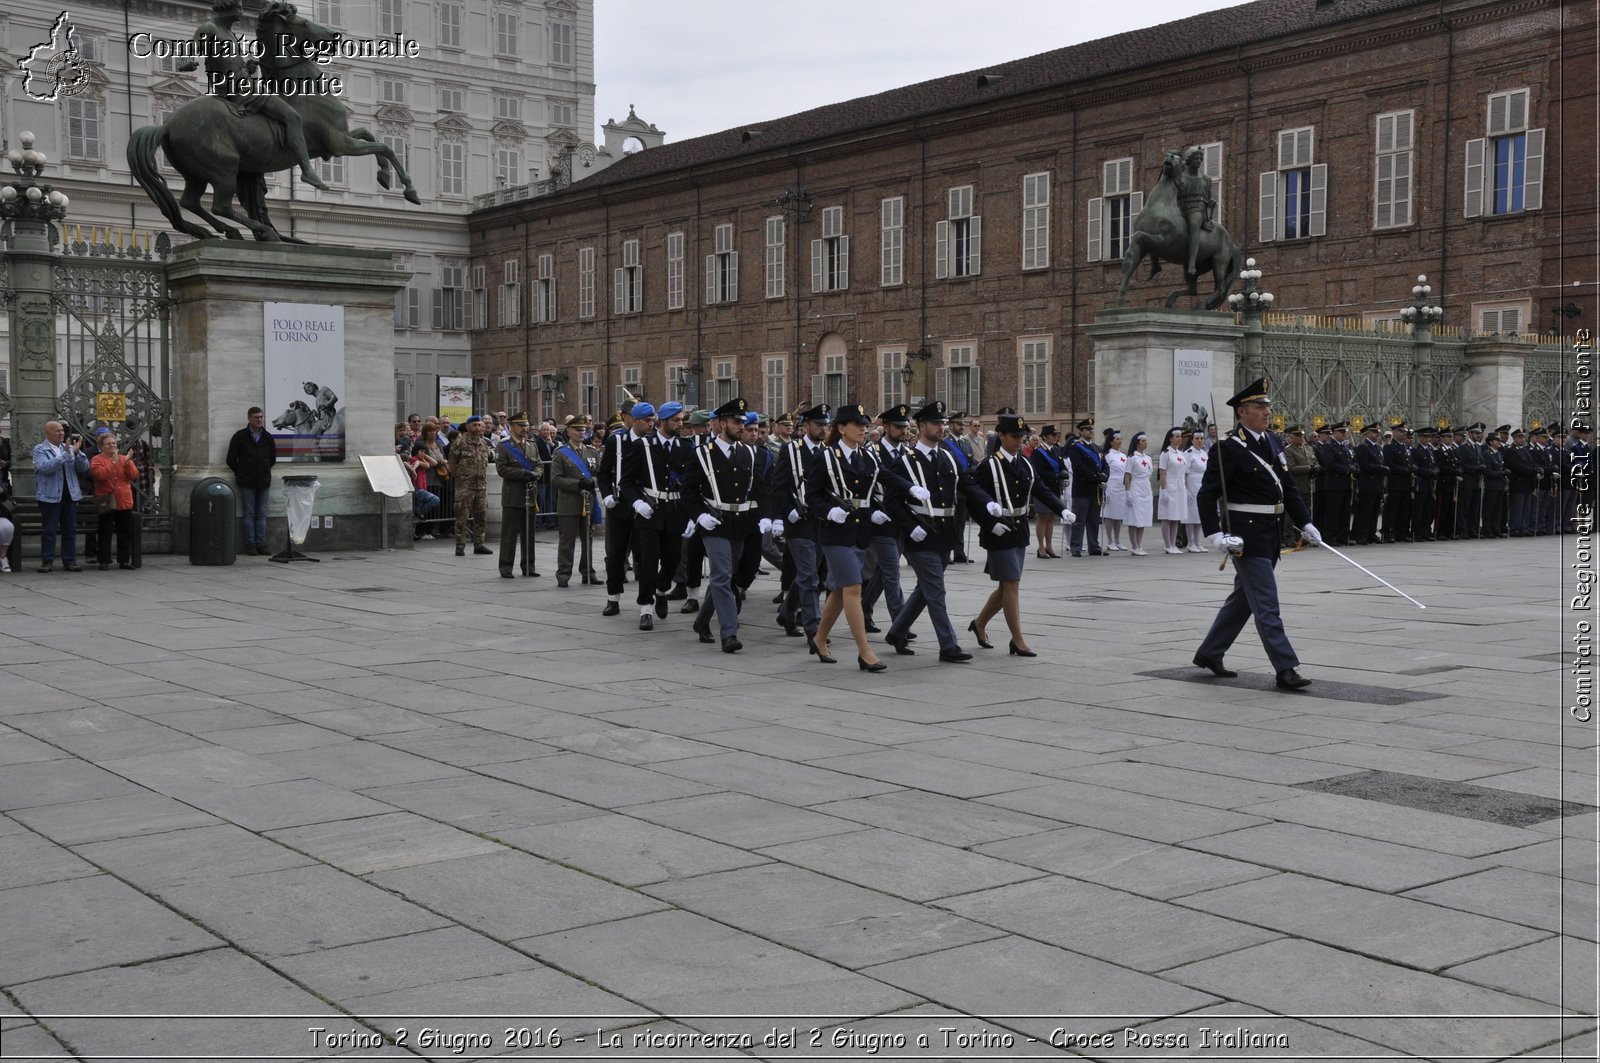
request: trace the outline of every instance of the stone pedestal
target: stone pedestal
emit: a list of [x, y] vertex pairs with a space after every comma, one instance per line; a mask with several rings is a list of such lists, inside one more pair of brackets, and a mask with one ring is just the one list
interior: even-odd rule
[[[1174, 418], [1175, 368], [1182, 351], [1200, 351], [1210, 356], [1212, 378], [1202, 389], [1208, 396], [1212, 387], [1226, 386], [1232, 394], [1238, 348], [1245, 331], [1230, 314], [1182, 309], [1124, 307], [1103, 310], [1085, 330], [1094, 342], [1095, 419], [1099, 432], [1110, 426], [1120, 429], [1126, 442], [1139, 430], [1150, 435], [1152, 455], [1159, 449], [1165, 432], [1184, 418]], [[1220, 417], [1213, 413], [1210, 420], [1223, 422], [1220, 432], [1232, 427], [1226, 410]]]
[[[394, 398], [393, 297], [409, 276], [394, 269], [389, 251], [205, 239], [175, 250], [169, 266], [170, 291], [178, 300], [173, 329], [175, 483], [172, 490], [175, 552], [188, 552], [190, 493], [195, 483], [211, 475], [233, 480], [224, 462], [231, 436], [245, 425], [248, 408], [265, 405], [264, 303], [281, 301], [344, 306], [345, 319], [345, 375], [341, 403], [345, 416], [345, 461], [281, 463], [275, 468], [267, 535], [268, 548], [276, 553], [287, 541], [281, 481], [285, 475], [315, 475], [320, 483], [313, 514], [334, 517], [332, 529], [311, 529], [302, 549], [309, 554], [380, 548], [382, 497], [371, 490], [358, 457], [393, 453]], [[411, 522], [408, 499], [388, 500], [390, 546], [411, 547]]]
[[1496, 340], [1470, 341], [1465, 348], [1463, 363], [1466, 373], [1461, 385], [1462, 424], [1485, 423], [1491, 430], [1501, 424], [1522, 425], [1524, 362], [1529, 348], [1523, 345]]

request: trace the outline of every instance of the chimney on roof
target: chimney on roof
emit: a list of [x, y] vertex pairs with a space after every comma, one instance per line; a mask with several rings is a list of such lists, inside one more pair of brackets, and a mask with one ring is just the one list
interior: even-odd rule
[[741, 143], [747, 143], [763, 135], [766, 130], [758, 129], [748, 129], [742, 132]]
[[995, 73], [984, 73], [977, 76], [977, 88], [985, 88], [995, 84], [1004, 79], [1004, 75]]

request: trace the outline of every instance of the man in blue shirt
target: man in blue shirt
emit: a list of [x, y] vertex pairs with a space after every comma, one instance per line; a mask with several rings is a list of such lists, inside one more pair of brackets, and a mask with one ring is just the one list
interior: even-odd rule
[[33, 447], [32, 458], [36, 476], [35, 493], [42, 519], [40, 573], [53, 570], [58, 530], [62, 540], [61, 553], [64, 571], [79, 572], [76, 555], [76, 506], [83, 496], [79, 478], [89, 470], [89, 458], [81, 452], [82, 438], [77, 435], [68, 436], [64, 425], [58, 421], [47, 421], [44, 427], [45, 441]]

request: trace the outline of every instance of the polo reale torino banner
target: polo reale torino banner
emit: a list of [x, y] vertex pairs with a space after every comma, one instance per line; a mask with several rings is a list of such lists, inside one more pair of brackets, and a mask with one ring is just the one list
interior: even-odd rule
[[343, 306], [268, 302], [264, 304], [265, 393], [264, 407], [277, 447], [279, 462], [337, 462], [345, 459], [345, 416], [341, 398], [345, 385], [345, 323]]

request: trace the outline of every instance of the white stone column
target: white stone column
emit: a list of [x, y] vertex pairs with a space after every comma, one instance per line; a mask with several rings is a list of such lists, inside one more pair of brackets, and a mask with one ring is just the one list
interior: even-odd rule
[[[1212, 363], [1212, 385], [1233, 392], [1238, 345], [1245, 331], [1227, 312], [1153, 308], [1113, 308], [1102, 311], [1085, 331], [1094, 340], [1095, 418], [1098, 430], [1110, 426], [1120, 429], [1126, 441], [1137, 431], [1145, 431], [1152, 439], [1151, 451], [1158, 449], [1164, 434], [1173, 424], [1175, 358], [1180, 350], [1207, 351]], [[1232, 428], [1231, 411], [1211, 414], [1221, 433]]]
[[[382, 501], [370, 488], [358, 457], [394, 452], [394, 382], [393, 297], [410, 276], [393, 268], [390, 251], [205, 239], [176, 249], [169, 263], [169, 288], [178, 301], [173, 328], [175, 484], [172, 490], [175, 552], [188, 551], [190, 493], [196, 482], [213, 475], [233, 481], [224, 461], [231, 436], [246, 423], [247, 409], [265, 405], [264, 303], [282, 301], [344, 306], [345, 314], [345, 377], [341, 402], [345, 415], [346, 457], [343, 462], [280, 463], [275, 469], [267, 533], [268, 548], [277, 551], [286, 541], [282, 476], [315, 475], [320, 482], [313, 513], [334, 516], [333, 528], [311, 530], [303, 549], [307, 553], [380, 547]], [[389, 501], [389, 544], [409, 547], [411, 521], [407, 498]]]
[[1461, 386], [1462, 424], [1484, 422], [1491, 430], [1502, 423], [1521, 427], [1525, 358], [1529, 348], [1524, 345], [1492, 339], [1471, 341], [1466, 345], [1463, 361], [1466, 373]]

